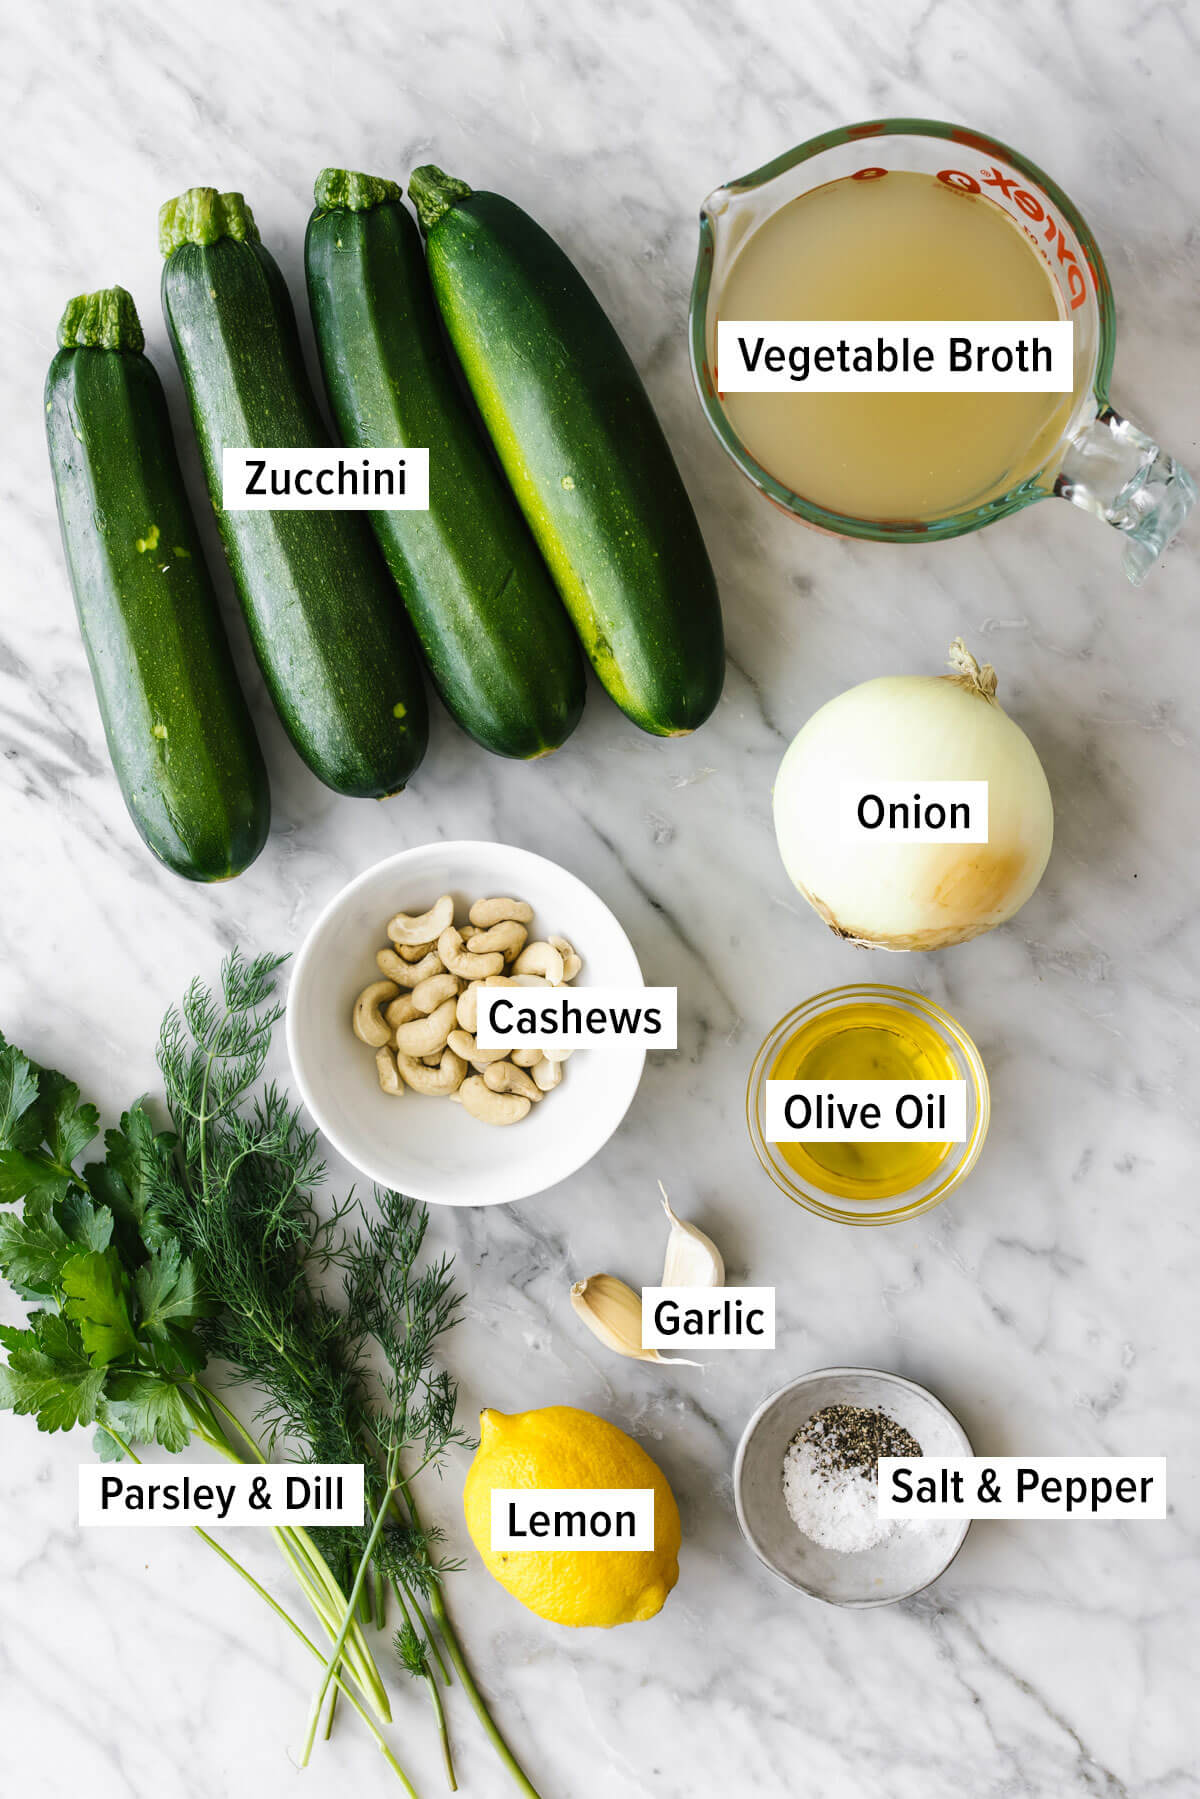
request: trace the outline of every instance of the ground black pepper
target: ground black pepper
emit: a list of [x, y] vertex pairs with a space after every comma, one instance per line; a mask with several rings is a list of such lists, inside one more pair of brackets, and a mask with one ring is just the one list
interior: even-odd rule
[[877, 1462], [882, 1457], [914, 1458], [922, 1454], [921, 1446], [910, 1433], [880, 1409], [835, 1403], [815, 1413], [795, 1435], [793, 1443], [810, 1443], [818, 1457], [832, 1469], [847, 1472], [857, 1470], [877, 1478]]

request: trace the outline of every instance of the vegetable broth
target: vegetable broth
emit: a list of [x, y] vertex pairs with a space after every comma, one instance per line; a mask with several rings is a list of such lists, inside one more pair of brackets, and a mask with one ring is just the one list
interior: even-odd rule
[[[780, 1080], [898, 1080], [908, 1082], [955, 1079], [959, 1073], [952, 1055], [934, 1027], [919, 1016], [881, 1001], [854, 1002], [822, 1014], [801, 1027], [779, 1051], [768, 1078]], [[800, 1176], [828, 1194], [851, 1199], [875, 1199], [903, 1194], [928, 1179], [947, 1157], [951, 1144], [923, 1142], [811, 1142], [780, 1142], [778, 1151]]]
[[[720, 317], [731, 320], [1058, 320], [1059, 295], [1036, 246], [1000, 206], [985, 196], [962, 191], [923, 173], [892, 172], [874, 180], [842, 178], [803, 194], [764, 220], [737, 254], [720, 297]], [[1013, 489], [1040, 469], [1061, 437], [1072, 397], [1054, 393], [798, 393], [723, 394], [722, 404], [747, 449], [776, 480], [810, 502], [849, 516], [881, 520], [938, 518], [981, 504]]]

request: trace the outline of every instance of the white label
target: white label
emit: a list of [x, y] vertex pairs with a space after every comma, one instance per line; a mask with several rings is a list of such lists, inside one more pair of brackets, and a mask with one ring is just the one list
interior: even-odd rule
[[839, 815], [842, 842], [856, 844], [865, 839], [886, 840], [890, 843], [988, 843], [988, 783], [984, 781], [933, 781], [921, 783], [888, 781], [865, 788], [859, 783], [846, 783], [842, 785]]
[[611, 1038], [639, 1043], [651, 1048], [673, 1049], [677, 1048], [677, 989], [673, 987], [621, 987], [615, 986], [538, 988], [488, 987], [477, 988], [477, 1042], [481, 1048], [494, 1049], [527, 1045], [572, 1048]]
[[961, 1457], [881, 1458], [879, 1462], [879, 1513], [887, 1518], [1106, 1519], [1163, 1520], [1166, 1516], [1166, 1458], [1160, 1457], [1009, 1456], [1005, 1457]]
[[1068, 321], [759, 321], [719, 320], [717, 328], [717, 383], [720, 393], [1009, 392], [1071, 393], [1074, 383], [1072, 324]]
[[225, 448], [222, 460], [222, 506], [224, 511], [335, 511], [428, 510], [429, 501], [429, 453], [427, 449], [261, 449]]
[[79, 1467], [79, 1524], [86, 1526], [136, 1526], [141, 1528], [200, 1525], [207, 1529], [222, 1526], [333, 1525], [361, 1526], [365, 1520], [363, 1464], [288, 1464], [223, 1467], [208, 1463], [180, 1463], [174, 1459], [167, 1465], [86, 1464]]
[[702, 1342], [705, 1346], [775, 1348], [775, 1291], [774, 1287], [734, 1288], [658, 1287], [642, 1287], [642, 1348], [669, 1349]]
[[495, 1489], [491, 1495], [491, 1546], [493, 1551], [566, 1550], [611, 1551], [652, 1550], [654, 1546], [654, 1489]]
[[811, 1141], [844, 1142], [962, 1142], [967, 1138], [966, 1080], [952, 1079], [910, 1083], [894, 1080], [770, 1080], [766, 1081], [765, 1136], [772, 1143]]

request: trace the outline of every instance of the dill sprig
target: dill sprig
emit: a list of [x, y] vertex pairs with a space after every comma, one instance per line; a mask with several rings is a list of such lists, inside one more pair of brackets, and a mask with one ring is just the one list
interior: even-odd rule
[[[163, 1022], [158, 1059], [177, 1144], [153, 1181], [156, 1213], [186, 1247], [211, 1298], [213, 1315], [200, 1324], [205, 1349], [258, 1394], [256, 1420], [270, 1449], [285, 1439], [304, 1460], [363, 1463], [369, 1522], [358, 1530], [324, 1528], [319, 1534], [340, 1569], [345, 1605], [325, 1665], [301, 1762], [307, 1762], [330, 1688], [363, 1612], [383, 1623], [385, 1589], [394, 1594], [403, 1618], [396, 1646], [405, 1669], [426, 1682], [437, 1721], [449, 1785], [456, 1785], [436, 1672], [449, 1684], [438, 1633], [486, 1732], [522, 1792], [538, 1797], [492, 1719], [467, 1666], [445, 1606], [441, 1583], [460, 1563], [439, 1556], [440, 1531], [421, 1524], [411, 1484], [467, 1436], [456, 1423], [457, 1383], [435, 1360], [439, 1340], [459, 1318], [462, 1304], [447, 1256], [420, 1267], [429, 1216], [422, 1205], [403, 1194], [376, 1188], [367, 1207], [350, 1195], [321, 1214], [314, 1199], [326, 1176], [316, 1137], [288, 1097], [272, 1084], [260, 1087], [274, 1028], [283, 1013], [273, 993], [281, 957], [245, 959], [235, 950], [222, 966], [219, 992], [196, 981]], [[421, 1602], [428, 1604], [438, 1629], [426, 1621]]]

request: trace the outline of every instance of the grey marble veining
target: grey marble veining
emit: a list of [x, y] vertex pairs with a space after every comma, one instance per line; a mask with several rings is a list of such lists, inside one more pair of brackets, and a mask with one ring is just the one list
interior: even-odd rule
[[[472, 1563], [449, 1590], [468, 1650], [545, 1799], [812, 1799], [1181, 1796], [1196, 1791], [1195, 1208], [1198, 1054], [1196, 529], [1136, 595], [1124, 582], [1112, 533], [1058, 504], [932, 550], [859, 547], [801, 532], [750, 492], [710, 436], [690, 388], [683, 328], [699, 200], [719, 182], [832, 124], [885, 112], [962, 118], [1020, 146], [1078, 201], [1107, 254], [1120, 312], [1117, 402], [1196, 466], [1200, 28], [1185, 3], [784, 5], [784, 0], [376, 8], [32, 2], [6, 14], [0, 92], [9, 152], [3, 202], [9, 305], [0, 344], [6, 573], [0, 611], [0, 1024], [16, 1041], [73, 1071], [108, 1114], [155, 1081], [151, 1047], [163, 1007], [232, 944], [289, 948], [341, 882], [389, 850], [440, 835], [506, 838], [564, 861], [616, 907], [652, 981], [680, 986], [681, 1051], [652, 1059], [626, 1126], [580, 1178], [523, 1206], [435, 1216], [434, 1240], [457, 1253], [470, 1304], [452, 1345], [466, 1412], [564, 1401], [601, 1410], [639, 1435], [675, 1484], [686, 1532], [680, 1584], [657, 1621], [610, 1633], [567, 1633], [528, 1616]], [[527, 769], [489, 760], [441, 717], [413, 791], [383, 808], [335, 799], [289, 750], [234, 629], [272, 774], [275, 832], [259, 864], [231, 887], [197, 890], [153, 866], [128, 825], [108, 763], [63, 571], [41, 433], [41, 383], [64, 299], [118, 279], [135, 293], [180, 425], [180, 398], [156, 305], [155, 209], [199, 181], [244, 189], [296, 292], [312, 177], [329, 162], [404, 176], [424, 159], [511, 194], [556, 234], [595, 285], [644, 373], [700, 512], [725, 596], [731, 670], [718, 715], [691, 741], [645, 739], [593, 688], [583, 726], [559, 756]], [[272, 1799], [290, 1792], [310, 1677], [299, 1652], [186, 1534], [76, 1530], [75, 1468], [88, 1446], [0, 1417], [0, 1796]], [[1002, 697], [1041, 751], [1056, 799], [1056, 849], [1042, 888], [1011, 927], [935, 958], [871, 959], [829, 938], [786, 885], [770, 833], [769, 784], [785, 743], [816, 705], [859, 678], [935, 668], [958, 632], [998, 666]], [[917, 1601], [860, 1616], [822, 1608], [774, 1582], [740, 1542], [728, 1474], [743, 1419], [791, 1373], [835, 1361], [885, 1366], [931, 1385], [985, 1452], [1167, 1453], [1174, 1511], [1165, 1525], [977, 1525], [948, 1577]], [[992, 1135], [971, 1182], [941, 1210], [890, 1231], [843, 1231], [793, 1210], [758, 1171], [745, 1135], [742, 1092], [751, 1055], [786, 1003], [864, 975], [917, 985], [951, 1007], [978, 1039], [994, 1082]], [[569, 1280], [605, 1267], [636, 1282], [658, 1273], [657, 1178], [725, 1249], [731, 1279], [778, 1285], [779, 1348], [675, 1373], [607, 1358], [570, 1314]], [[303, 1778], [312, 1798], [387, 1789], [391, 1777], [349, 1722]], [[489, 1799], [511, 1790], [459, 1697], [451, 1698], [462, 1790]], [[424, 1702], [396, 1682], [397, 1733], [423, 1795], [442, 1784]], [[428, 1501], [461, 1551], [458, 1465]]]

